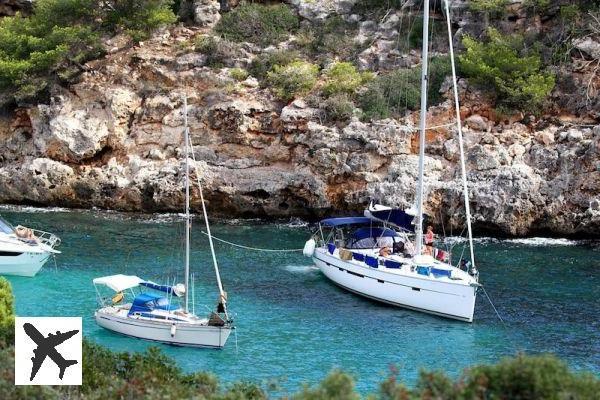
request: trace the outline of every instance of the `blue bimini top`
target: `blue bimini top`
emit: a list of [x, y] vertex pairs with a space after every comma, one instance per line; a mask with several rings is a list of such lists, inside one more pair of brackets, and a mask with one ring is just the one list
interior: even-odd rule
[[150, 312], [156, 309], [170, 311], [179, 309], [180, 307], [176, 305], [170, 304], [169, 300], [165, 297], [151, 293], [142, 293], [136, 296], [128, 313], [130, 315], [136, 312], [144, 313], [145, 312]]

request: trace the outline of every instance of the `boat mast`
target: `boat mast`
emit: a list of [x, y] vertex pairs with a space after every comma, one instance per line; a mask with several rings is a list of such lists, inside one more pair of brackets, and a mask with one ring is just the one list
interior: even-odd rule
[[190, 240], [190, 230], [191, 226], [190, 213], [190, 204], [189, 181], [189, 138], [187, 112], [187, 96], [184, 95], [184, 119], [185, 151], [185, 225], [185, 242], [186, 240], [185, 259], [185, 312], [188, 312], [189, 296], [189, 280]]
[[420, 123], [419, 160], [419, 171], [417, 193], [417, 211], [415, 228], [416, 238], [416, 255], [422, 254], [423, 238], [423, 206], [424, 184], [424, 168], [425, 146], [426, 121], [427, 109], [427, 95], [428, 73], [428, 57], [429, 35], [429, 0], [424, 0], [423, 9], [423, 35], [422, 58], [421, 96]]
[[454, 98], [455, 102], [456, 120], [460, 153], [460, 160], [464, 199], [469, 244], [471, 261], [472, 268], [475, 268], [475, 261], [473, 245], [473, 240], [471, 222], [471, 217], [469, 197], [466, 170], [463, 141], [462, 126], [460, 111], [456, 72], [453, 45], [452, 32], [448, 0], [444, 0], [445, 6], [446, 18], [448, 34], [449, 46], [452, 74]]

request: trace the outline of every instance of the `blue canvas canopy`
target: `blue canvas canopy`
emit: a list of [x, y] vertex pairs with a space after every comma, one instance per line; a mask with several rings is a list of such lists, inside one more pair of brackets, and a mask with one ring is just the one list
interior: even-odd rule
[[373, 221], [369, 218], [365, 217], [342, 217], [340, 218], [331, 218], [325, 219], [320, 221], [320, 224], [327, 227], [334, 227], [342, 225], [361, 224], [369, 224]]
[[141, 293], [134, 298], [133, 302], [128, 314], [130, 315], [136, 312], [142, 313], [146, 312], [150, 312], [156, 309], [165, 310], [170, 311], [180, 309], [177, 305], [170, 304], [169, 300], [165, 297], [156, 294], [150, 293]]
[[352, 235], [352, 239], [357, 240], [355, 241], [361, 240], [367, 238], [394, 237], [399, 235], [394, 230], [389, 228], [373, 227], [363, 227], [356, 230]]
[[181, 295], [173, 286], [165, 285], [161, 285], [150, 281], [146, 281], [144, 282], [140, 282], [140, 285], [143, 286], [156, 290], [170, 294], [180, 297]]

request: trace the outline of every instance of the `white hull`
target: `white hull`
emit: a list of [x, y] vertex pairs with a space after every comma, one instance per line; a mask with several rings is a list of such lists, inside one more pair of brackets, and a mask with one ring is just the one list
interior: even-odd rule
[[[152, 321], [147, 319], [131, 317], [124, 317], [108, 312], [103, 312], [104, 308], [95, 312], [95, 319], [98, 325], [109, 330], [125, 335], [148, 340], [179, 346], [194, 347], [223, 348], [231, 332], [232, 328], [227, 326], [219, 327], [205, 324], [174, 323], [173, 321]], [[107, 307], [108, 311], [114, 307]]]
[[[342, 288], [365, 297], [392, 305], [468, 322], [473, 322], [473, 317], [477, 286], [471, 282], [466, 274], [462, 281], [454, 282], [447, 278], [436, 279], [422, 276], [410, 271], [410, 267], [406, 266], [401, 270], [396, 269], [392, 270], [384, 267], [372, 268], [355, 261], [345, 261], [327, 252], [326, 248], [319, 248], [314, 251], [313, 261], [327, 277]], [[464, 272], [457, 269], [460, 274]]]
[[0, 255], [0, 275], [12, 275], [30, 277], [35, 276], [52, 254], [48, 252], [32, 252], [34, 253], [24, 252], [16, 256], [8, 256]]

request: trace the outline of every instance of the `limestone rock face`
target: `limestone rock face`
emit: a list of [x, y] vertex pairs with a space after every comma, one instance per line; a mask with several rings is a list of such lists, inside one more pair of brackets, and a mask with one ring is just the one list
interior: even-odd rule
[[299, 15], [311, 21], [322, 20], [332, 15], [345, 15], [349, 14], [352, 8], [357, 1], [358, 0], [321, 0], [317, 1], [311, 0], [287, 0], [287, 2], [297, 8]]
[[[107, 56], [89, 63], [79, 82], [67, 88], [53, 87], [49, 104], [26, 106], [0, 115], [0, 202], [27, 203], [74, 207], [94, 207], [133, 211], [180, 211], [183, 204], [183, 93], [188, 95], [188, 121], [193, 147], [192, 169], [201, 182], [212, 214], [234, 217], [296, 217], [311, 218], [360, 212], [371, 198], [392, 206], [407, 207], [414, 205], [418, 164], [418, 112], [408, 112], [401, 118], [367, 122], [355, 118], [342, 123], [328, 121], [323, 105], [308, 96], [284, 105], [252, 76], [240, 83], [231, 77], [231, 67], [246, 67], [260, 50], [246, 43], [218, 68], [207, 66], [207, 55], [194, 52], [191, 43], [218, 20], [221, 6], [234, 7], [237, 1], [194, 0], [197, 27], [173, 27], [138, 45], [128, 49], [115, 38], [107, 42]], [[558, 116], [525, 122], [523, 117], [497, 117], [482, 93], [472, 90], [464, 79], [459, 81], [467, 174], [475, 231], [517, 235], [544, 234], [595, 234], [600, 233], [600, 125], [597, 119], [579, 120]], [[459, 233], [464, 225], [459, 143], [452, 123], [454, 116], [453, 102], [447, 97], [451, 87], [446, 83], [444, 102], [429, 109], [425, 165], [426, 212], [435, 222]], [[303, 18], [314, 22], [337, 14], [358, 25], [359, 66], [381, 72], [401, 66], [412, 67], [421, 62], [418, 50], [398, 51], [400, 15], [393, 10], [376, 20], [371, 14], [360, 18], [350, 15], [354, 0], [325, 1], [289, 0]], [[453, 15], [471, 19], [467, 1], [452, 2]], [[524, 14], [520, 1], [512, 1], [509, 12], [520, 20]], [[199, 212], [199, 192], [192, 188], [192, 207]], [[581, 50], [593, 57], [593, 47], [583, 43]]]
[[220, 12], [220, 6], [219, 1], [215, 0], [194, 0], [192, 5], [194, 22], [201, 27], [211, 27], [217, 24], [221, 17]]

